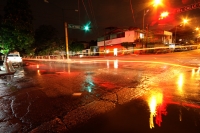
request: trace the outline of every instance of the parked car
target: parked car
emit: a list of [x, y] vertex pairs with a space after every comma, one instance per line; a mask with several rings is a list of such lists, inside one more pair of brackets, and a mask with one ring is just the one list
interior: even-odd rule
[[178, 43], [171, 43], [173, 44], [169, 44], [169, 48], [172, 49], [173, 49], [174, 52], [179, 52], [187, 50], [186, 49], [182, 44]]
[[22, 66], [23, 63], [22, 58], [22, 56], [21, 58], [19, 52], [12, 52], [14, 53], [9, 53], [7, 57], [7, 62], [11, 62], [12, 64], [13, 65]]

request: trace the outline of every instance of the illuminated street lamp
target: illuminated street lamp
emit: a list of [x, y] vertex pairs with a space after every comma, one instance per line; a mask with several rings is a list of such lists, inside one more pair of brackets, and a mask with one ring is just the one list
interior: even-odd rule
[[[144, 34], [145, 24], [145, 17], [150, 10], [149, 9], [145, 9], [143, 15], [143, 21], [142, 25], [143, 23], [142, 27], [143, 29], [142, 28]], [[162, 0], [154, 0], [152, 3], [153, 7], [160, 5], [162, 2]], [[142, 43], [142, 47], [143, 49], [143, 45]], [[148, 26], [147, 25], [147, 27], [148, 27]], [[148, 30], [148, 29], [147, 28], [147, 30]], [[146, 36], [147, 38], [147, 35]]]
[[[162, 0], [154, 0], [152, 3], [152, 4], [154, 7], [160, 5], [162, 2]], [[145, 17], [149, 11], [149, 9], [145, 10], [144, 9], [143, 18], [143, 31], [144, 29], [144, 22], [145, 24], [144, 20], [145, 22]]]
[[184, 25], [187, 24], [189, 20], [187, 19], [183, 19], [183, 23]]
[[160, 19], [162, 19], [168, 16], [169, 14], [169, 12], [165, 11], [166, 12], [162, 12], [160, 16]]
[[162, 0], [154, 0], [153, 2], [153, 6], [157, 6], [161, 4], [162, 2]]

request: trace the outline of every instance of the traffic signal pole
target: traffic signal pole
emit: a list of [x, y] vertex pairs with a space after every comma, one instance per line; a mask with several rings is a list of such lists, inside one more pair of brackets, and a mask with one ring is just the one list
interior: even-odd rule
[[65, 36], [66, 48], [66, 52], [67, 60], [69, 60], [69, 55], [68, 42], [68, 26], [67, 22], [64, 22], [65, 32]]

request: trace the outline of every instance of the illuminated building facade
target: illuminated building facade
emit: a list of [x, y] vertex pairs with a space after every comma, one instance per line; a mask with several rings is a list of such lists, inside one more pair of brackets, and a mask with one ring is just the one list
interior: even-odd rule
[[145, 32], [145, 33], [140, 30], [118, 30], [110, 33], [108, 33], [104, 36], [97, 39], [97, 45], [99, 48], [99, 55], [101, 56], [105, 55], [110, 56], [116, 56], [128, 54], [133, 54], [138, 52], [139, 50], [137, 49], [139, 49], [147, 47], [149, 46], [145, 44], [151, 43], [150, 42], [162, 44], [168, 44], [172, 43], [172, 32], [162, 31], [162, 34], [152, 34], [152, 31]]

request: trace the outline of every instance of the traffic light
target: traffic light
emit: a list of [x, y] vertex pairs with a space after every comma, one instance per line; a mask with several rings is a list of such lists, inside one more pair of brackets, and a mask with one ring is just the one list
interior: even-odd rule
[[85, 31], [89, 31], [89, 26], [87, 25], [85, 25], [84, 28]]
[[87, 32], [88, 31], [90, 31], [91, 27], [90, 26], [91, 22], [87, 23], [87, 24], [83, 26], [83, 30]]

